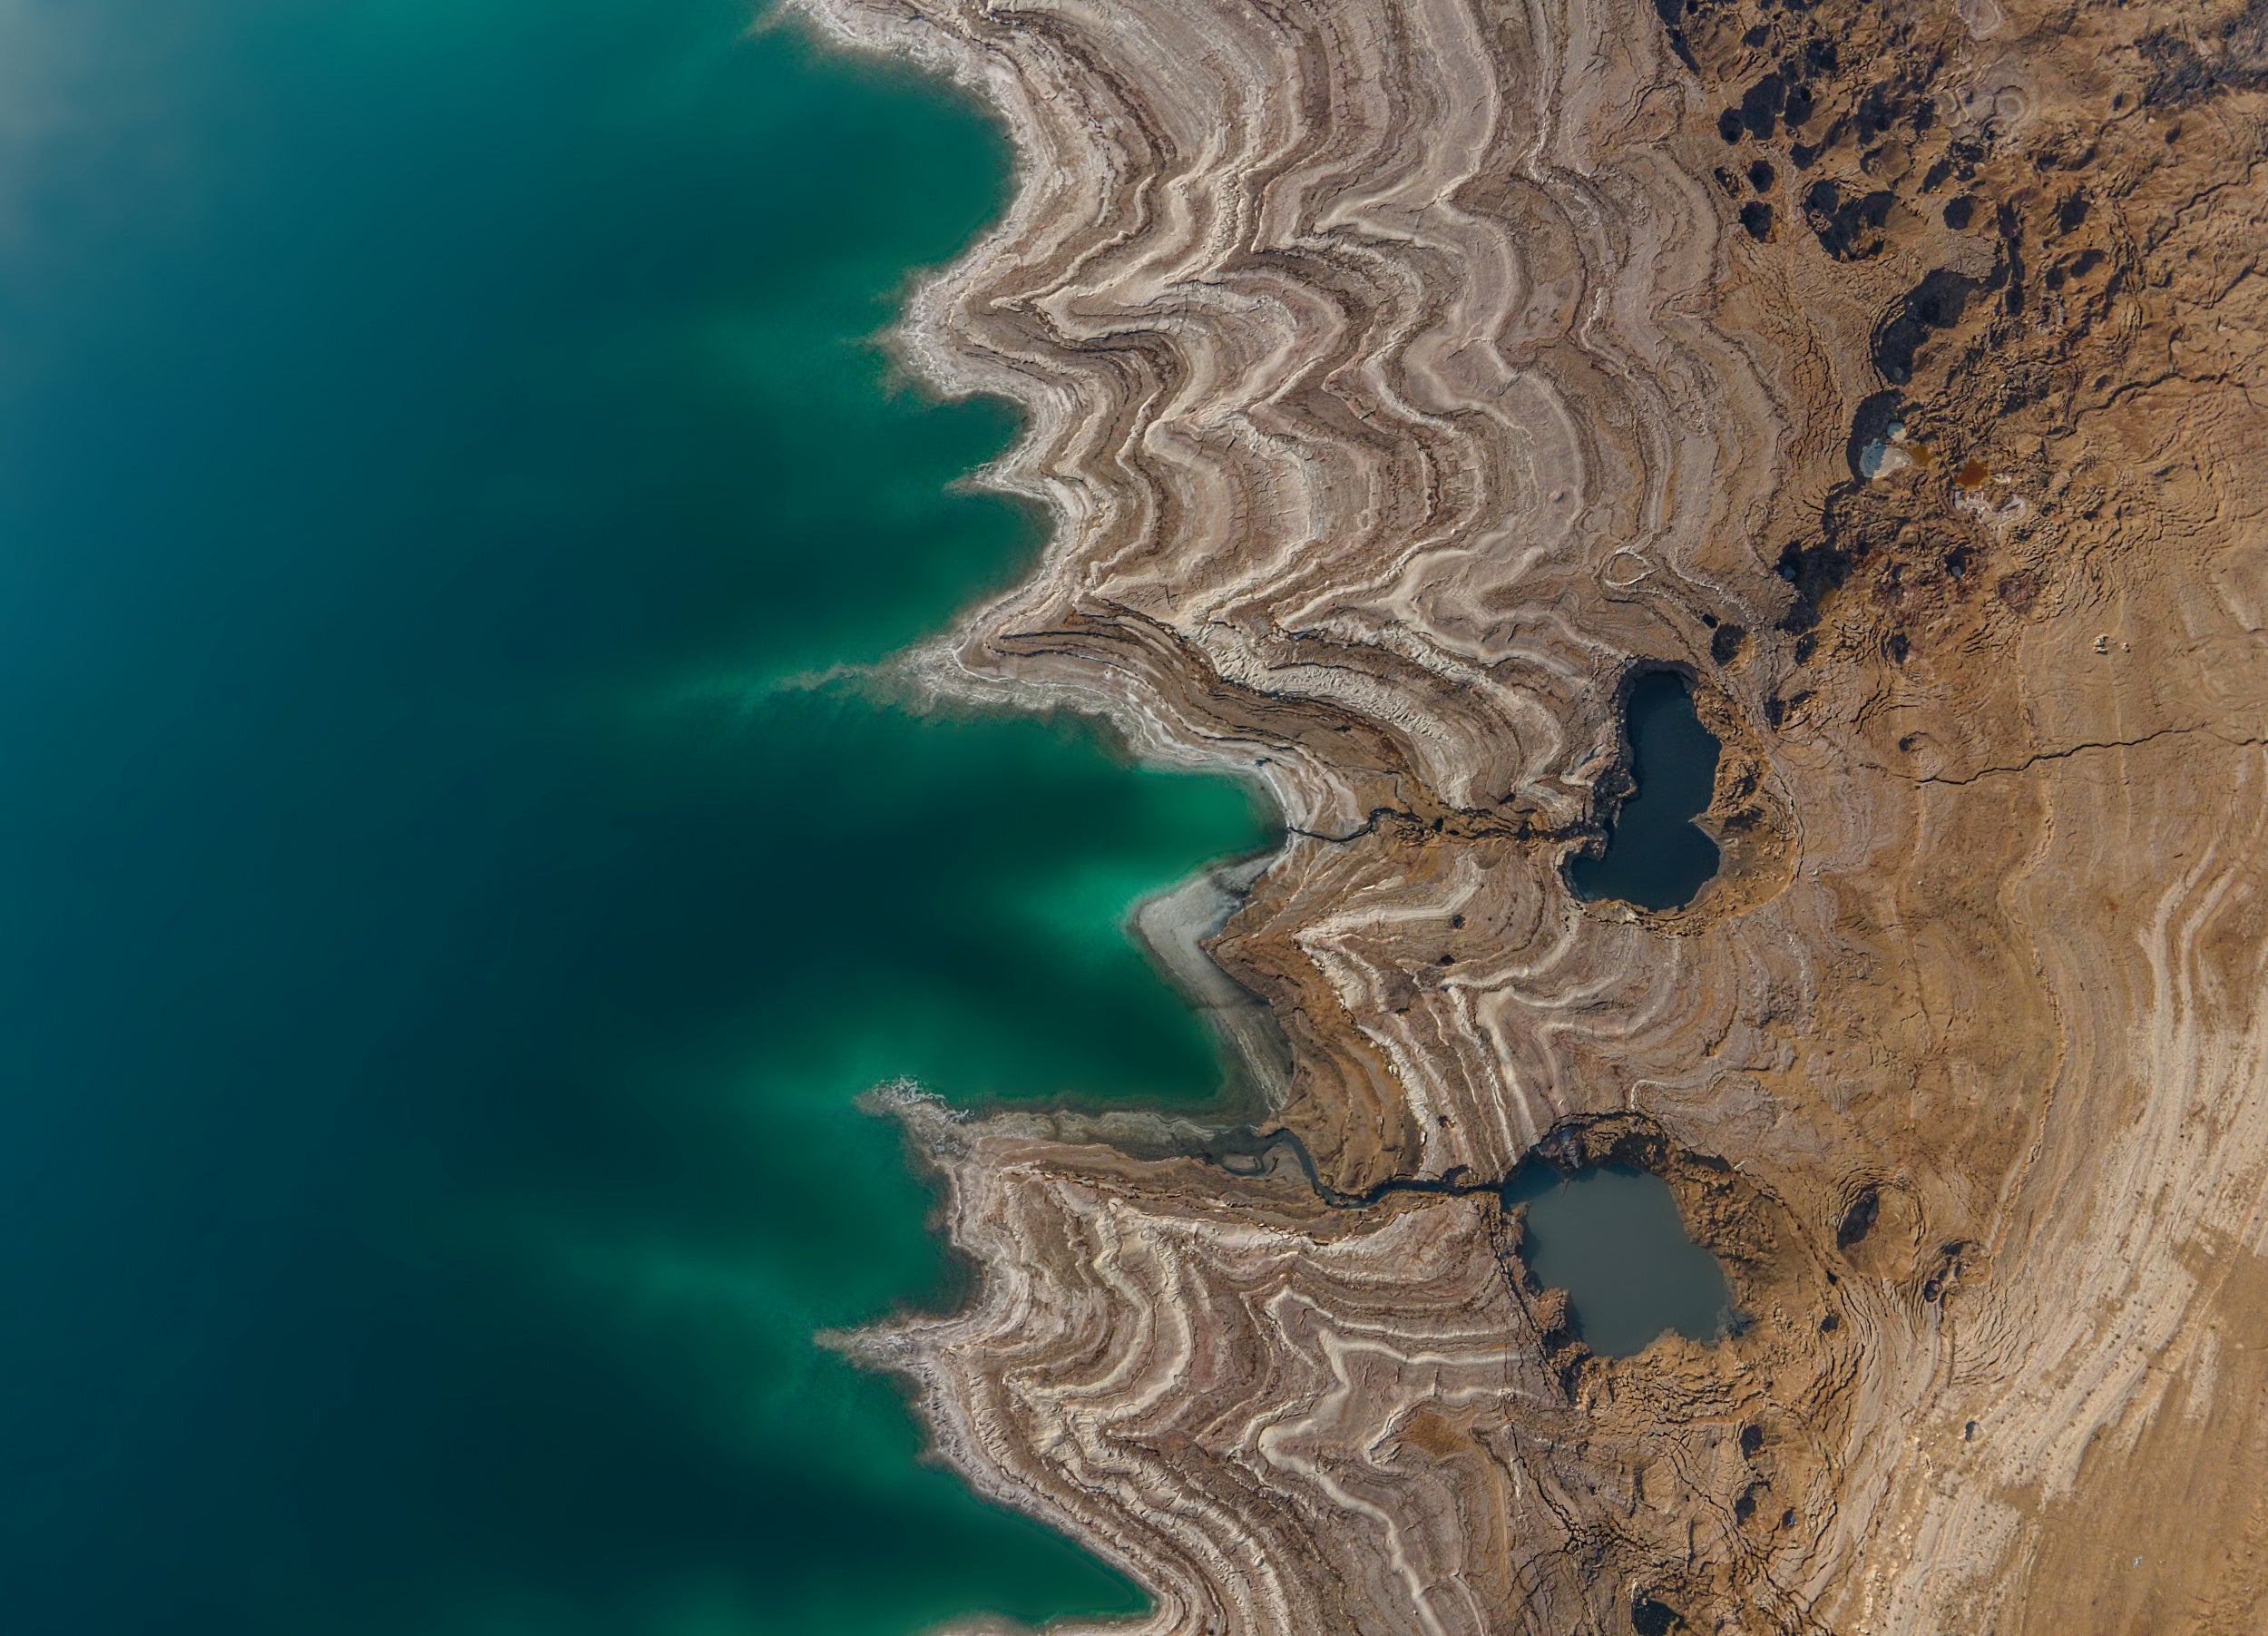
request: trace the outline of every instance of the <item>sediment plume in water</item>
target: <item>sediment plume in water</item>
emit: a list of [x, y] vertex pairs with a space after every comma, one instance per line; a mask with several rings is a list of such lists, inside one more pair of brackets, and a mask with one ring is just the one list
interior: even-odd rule
[[[2268, 1621], [2268, 1515], [2254, 1478], [2268, 1395], [2268, 1086], [2263, 1086], [2268, 585], [2263, 46], [2255, 6], [1673, 3], [1450, 0], [802, 0], [842, 43], [911, 55], [982, 91], [1013, 129], [1021, 184], [1004, 221], [915, 295], [898, 344], [931, 385], [1016, 400], [1031, 430], [987, 479], [1050, 508], [1056, 532], [1038, 571], [916, 658], [928, 684], [960, 696], [1105, 712], [1142, 754], [1264, 779], [1290, 834], [1205, 948], [1270, 1022], [1256, 1132], [1295, 1136], [1308, 1164], [1225, 1167], [1119, 1116], [958, 1116], [914, 1095], [891, 1099], [944, 1189], [944, 1227], [976, 1270], [968, 1305], [846, 1343], [913, 1379], [939, 1453], [982, 1492], [1061, 1527], [1143, 1584], [1155, 1635], [1360, 1632], [2257, 1631]], [[1592, 1356], [1520, 1258], [1521, 1223], [1492, 1190], [1538, 1150], [1655, 1170], [1726, 1272], [1743, 1323], [1714, 1347], [1668, 1335], [1629, 1358]], [[1704, 826], [1720, 865], [1687, 906], [1657, 913], [1569, 892], [1565, 860], [1598, 839], [1621, 757], [1616, 702], [1633, 668], [1678, 668], [1721, 750]]]

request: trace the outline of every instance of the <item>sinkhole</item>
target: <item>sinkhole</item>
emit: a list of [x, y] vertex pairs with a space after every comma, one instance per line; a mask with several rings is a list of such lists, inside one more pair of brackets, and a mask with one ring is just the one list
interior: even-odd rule
[[1687, 1236], [1674, 1198], [1662, 1178], [1635, 1166], [1608, 1162], [1568, 1175], [1540, 1161], [1530, 1161], [1504, 1189], [1505, 1204], [1528, 1206], [1522, 1258], [1540, 1283], [1569, 1293], [1570, 1325], [1579, 1338], [1601, 1357], [1633, 1356], [1667, 1329], [1706, 1344], [1718, 1337], [1733, 1320], [1729, 1288], [1716, 1257]]
[[1629, 789], [1618, 804], [1602, 851], [1572, 857], [1566, 870], [1570, 888], [1586, 900], [1618, 900], [1644, 909], [1660, 911], [1684, 908], [1717, 869], [1721, 857], [1716, 843], [1692, 822], [1710, 805], [1721, 743], [1699, 720], [1690, 684], [1676, 672], [1657, 670], [1637, 679], [1623, 705]]

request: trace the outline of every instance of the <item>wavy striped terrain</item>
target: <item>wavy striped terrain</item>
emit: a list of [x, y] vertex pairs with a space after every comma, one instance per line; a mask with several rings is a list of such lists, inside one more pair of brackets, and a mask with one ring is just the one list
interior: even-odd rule
[[[1257, 778], [1287, 818], [1282, 852], [1152, 906], [1148, 938], [1246, 1052], [1254, 1102], [1233, 1131], [1121, 1114], [959, 1116], [910, 1092], [889, 1098], [945, 1185], [944, 1226], [977, 1270], [969, 1304], [845, 1341], [914, 1381], [939, 1453], [982, 1491], [1072, 1533], [1151, 1592], [1156, 1634], [2256, 1631], [2268, 1627], [2268, 1032], [2261, 1005], [2268, 949], [2268, 11], [2248, 5], [1534, 0], [801, 0], [838, 42], [914, 57], [978, 89], [1011, 124], [1022, 168], [1006, 219], [914, 295], [898, 344], [928, 385], [1019, 402], [1029, 431], [986, 481], [1046, 506], [1056, 529], [1037, 572], [913, 660], [923, 683], [952, 697], [1106, 713], [1141, 755]], [[1659, 1171], [1754, 1321], [1714, 1347], [1667, 1336], [1634, 1359], [1590, 1356], [1520, 1260], [1521, 1222], [1492, 1189], [1539, 1146], [1565, 1163], [1615, 1155]], [[1706, 818], [1725, 865], [1687, 910], [1659, 916], [1573, 898], [1561, 866], [1598, 835], [1621, 786], [1620, 691], [1658, 666], [1683, 671], [1725, 749]]]

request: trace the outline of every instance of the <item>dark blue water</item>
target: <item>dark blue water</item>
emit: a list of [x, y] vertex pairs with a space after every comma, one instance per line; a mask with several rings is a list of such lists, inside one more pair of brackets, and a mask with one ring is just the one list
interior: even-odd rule
[[1720, 743], [1699, 721], [1688, 683], [1673, 672], [1657, 671], [1640, 677], [1627, 697], [1624, 730], [1631, 749], [1629, 770], [1636, 790], [1620, 802], [1601, 856], [1578, 855], [1568, 865], [1569, 880], [1579, 896], [1591, 899], [1616, 899], [1657, 912], [1686, 906], [1717, 869], [1720, 854], [1716, 842], [1690, 821], [1709, 806]]
[[777, 678], [888, 652], [1030, 560], [1033, 520], [947, 486], [1012, 435], [996, 405], [931, 406], [893, 388], [866, 345], [912, 266], [949, 257], [1001, 207], [1006, 148], [978, 112], [904, 75], [826, 60], [726, 0], [75, 0], [0, 8], [9, 104], [0, 128], [0, 1628], [35, 1635], [907, 1631], [978, 1608], [1031, 1618], [1133, 1605], [1118, 1578], [927, 1466], [895, 1390], [815, 1349], [811, 1333], [937, 1295], [944, 1270], [894, 1133], [851, 1109], [866, 1084], [910, 1073], [956, 1096], [1207, 1096], [1219, 1073], [1208, 1039], [1116, 930], [1128, 900], [1266, 832], [1237, 789], [1136, 772], [1071, 725], [922, 721]]
[[1541, 1284], [1568, 1291], [1573, 1329], [1595, 1351], [1606, 1357], [1634, 1356], [1662, 1333], [1674, 1331], [1705, 1343], [1716, 1337], [1728, 1314], [1730, 1295], [1722, 1269], [1709, 1251], [1687, 1239], [1674, 1197], [1659, 1176], [1630, 1166], [1603, 1165], [1567, 1177], [1539, 1162], [1525, 1166], [1505, 1190], [1506, 1202], [1529, 1209], [1522, 1257]]

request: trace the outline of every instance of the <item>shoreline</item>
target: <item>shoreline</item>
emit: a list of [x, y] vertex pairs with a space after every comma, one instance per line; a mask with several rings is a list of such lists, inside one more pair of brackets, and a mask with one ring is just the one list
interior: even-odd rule
[[[2199, 179], [2268, 163], [2258, 125], [2146, 112], [2263, 97], [2242, 76], [2133, 89], [2159, 7], [2000, 8], [1989, 26], [1835, 0], [1785, 16], [1579, 0], [1508, 14], [1465, 0], [1161, 0], [1139, 21], [1069, 0], [792, 0], [829, 40], [910, 59], [987, 99], [1011, 130], [1018, 169], [1002, 220], [914, 290], [890, 345], [934, 390], [1016, 401], [1025, 434], [975, 481], [1043, 508], [1055, 526], [1031, 574], [907, 656], [904, 674], [942, 699], [1106, 716], [1135, 757], [1259, 778], [1285, 818], [1283, 847], [1137, 905], [1129, 930], [1227, 1038], [1251, 1043], [1264, 1007], [1286, 1065], [1253, 1073], [1317, 1176], [1235, 1175], [1135, 1139], [1166, 1115], [914, 1118], [974, 1283], [964, 1307], [870, 1330], [857, 1349], [914, 1381], [939, 1455], [978, 1488], [1092, 1545], [1154, 1598], [1139, 1632], [1621, 1631], [1639, 1608], [1723, 1631], [1931, 1636], [1941, 1626], [2055, 1631], [2133, 1592], [2093, 1544], [2107, 1529], [2151, 1529], [2173, 1592], [2268, 1609], [2268, 1582], [2213, 1555], [2214, 1537], [2254, 1537], [2219, 1426], [2267, 1391], [2222, 1343], [2268, 1357], [2268, 1311], [2217, 1244], [2268, 1252], [2251, 1203], [2268, 1184], [2268, 1024], [2240, 979], [2267, 950], [2259, 769], [2203, 779], [2197, 700], [2248, 747], [2267, 710], [2262, 523], [2228, 497], [2268, 478], [2234, 342], [2268, 302], [2212, 278], [2223, 230], [2184, 209]], [[1569, 1361], [1493, 1205], [1442, 1183], [1510, 1173], [1548, 1138], [1605, 1139], [1637, 1119], [1757, 1320], [1719, 1346]], [[1727, 864], [1689, 912], [1588, 910], [1558, 875], [1620, 749], [1618, 689], [1635, 666], [1685, 673], [1725, 750], [1708, 817]], [[1912, 462], [1852, 472], [1850, 429], [1895, 367]], [[2195, 1479], [2217, 1521], [2177, 1540], [2136, 1508]], [[2098, 1450], [2147, 1446], [2139, 1475]]]

